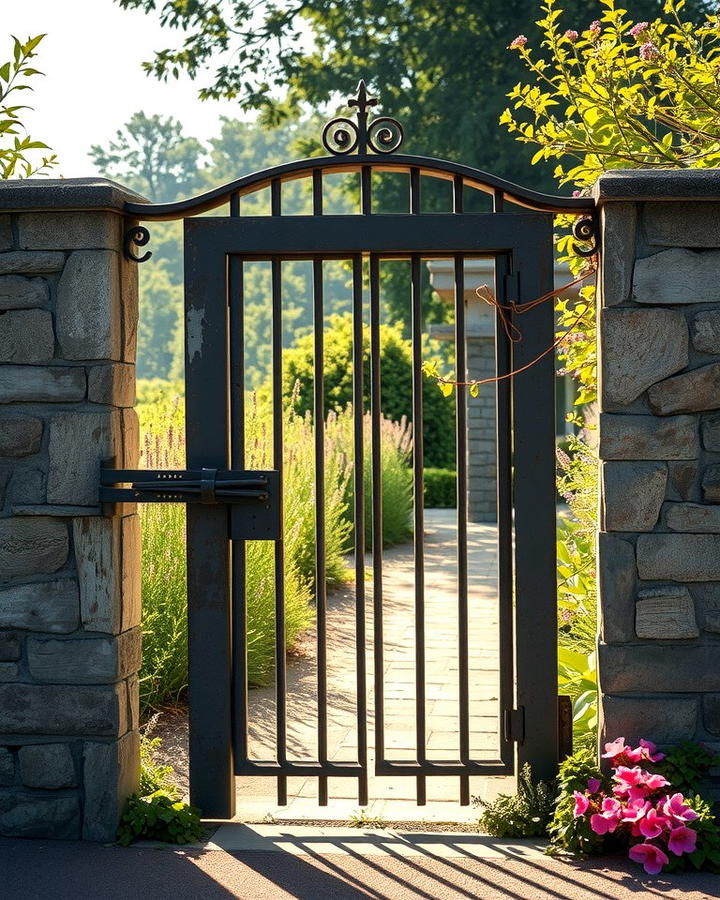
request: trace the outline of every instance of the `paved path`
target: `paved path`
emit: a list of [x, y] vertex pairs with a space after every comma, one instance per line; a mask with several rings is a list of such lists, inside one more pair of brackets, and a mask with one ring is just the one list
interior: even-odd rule
[[[277, 835], [254, 849], [213, 849], [131, 847], [126, 849], [79, 843], [0, 839], [0, 896], [5, 900], [146, 900], [326, 900], [558, 900], [637, 900], [641, 898], [664, 898], [675, 900], [708, 900], [720, 897], [719, 877], [705, 874], [647, 877], [635, 866], [623, 859], [605, 859], [579, 863], [560, 862], [525, 850], [520, 841], [495, 846], [487, 840], [469, 845], [467, 835], [456, 842], [461, 852], [449, 853], [447, 836], [385, 836], [386, 853], [368, 851], [378, 843], [374, 837], [359, 831], [353, 840], [325, 842], [324, 847], [316, 841]], [[295, 852], [285, 852], [281, 844], [294, 846]], [[401, 849], [405, 843], [411, 847], [411, 853]]]

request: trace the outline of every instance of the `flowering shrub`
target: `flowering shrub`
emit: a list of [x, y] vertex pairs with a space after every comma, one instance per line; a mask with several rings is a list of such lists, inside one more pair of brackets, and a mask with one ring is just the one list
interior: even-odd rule
[[[567, 836], [571, 837], [578, 831], [581, 837], [573, 848], [595, 853], [603, 848], [607, 838], [619, 846], [627, 846], [629, 858], [641, 864], [648, 874], [657, 874], [666, 868], [682, 868], [686, 860], [697, 867], [715, 868], [720, 866], [720, 831], [714, 823], [706, 805], [697, 797], [684, 797], [657, 767], [665, 758], [650, 741], [641, 740], [635, 749], [625, 744], [625, 738], [621, 737], [605, 745], [604, 758], [609, 760], [613, 771], [609, 779], [600, 772], [590, 772], [583, 785], [576, 779], [572, 794], [574, 827]], [[562, 804], [567, 812], [570, 794], [566, 783], [565, 797], [561, 796], [558, 807]]]

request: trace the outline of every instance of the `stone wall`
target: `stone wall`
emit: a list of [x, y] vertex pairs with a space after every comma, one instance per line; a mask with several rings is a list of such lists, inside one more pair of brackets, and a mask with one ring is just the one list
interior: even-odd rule
[[140, 661], [139, 528], [134, 508], [117, 508], [104, 516], [98, 498], [100, 461], [111, 458], [128, 467], [137, 466], [138, 430], [134, 409], [137, 272], [122, 256], [123, 219], [119, 212], [128, 194], [107, 181], [0, 182], [0, 835], [113, 840], [122, 804], [136, 784], [139, 770], [137, 673]]
[[599, 321], [601, 402], [599, 437], [601, 464], [601, 524], [598, 565], [600, 609], [599, 675], [601, 691], [602, 741], [623, 735], [629, 740], [645, 737], [667, 745], [694, 738], [720, 749], [720, 227], [720, 172], [622, 172], [605, 175], [596, 187], [602, 215], [603, 256]]

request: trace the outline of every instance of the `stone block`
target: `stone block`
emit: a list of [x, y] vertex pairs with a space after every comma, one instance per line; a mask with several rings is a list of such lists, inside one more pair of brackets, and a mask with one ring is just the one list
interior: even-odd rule
[[683, 314], [677, 310], [654, 309], [603, 309], [601, 313], [600, 339], [604, 361], [601, 378], [603, 408], [607, 410], [628, 405], [655, 383], [684, 369], [688, 364], [688, 328]]
[[635, 203], [615, 202], [601, 207], [601, 221], [603, 252], [601, 262], [601, 292], [603, 305], [607, 307], [623, 303], [628, 299], [631, 287], [636, 235], [637, 208]]
[[694, 693], [720, 691], [720, 668], [717, 664], [716, 644], [704, 644], [696, 641], [685, 643], [650, 642], [643, 644], [600, 644], [598, 662], [602, 690], [609, 694], [624, 693]]
[[12, 785], [15, 781], [15, 763], [13, 754], [8, 748], [0, 748], [0, 787], [4, 787]]
[[99, 504], [88, 506], [58, 505], [21, 503], [12, 505], [11, 510], [13, 515], [22, 516], [45, 516], [65, 518], [79, 516], [99, 515], [101, 511]]
[[693, 599], [685, 586], [668, 585], [663, 587], [643, 589], [639, 593], [636, 608], [636, 633], [639, 638], [648, 639], [671, 640], [696, 638], [700, 634], [697, 624]]
[[40, 448], [43, 429], [43, 423], [41, 419], [26, 415], [8, 415], [0, 418], [0, 456], [21, 457], [37, 453]]
[[114, 840], [119, 822], [129, 795], [137, 791], [140, 771], [139, 736], [137, 731], [130, 731], [119, 740], [112, 743], [86, 742], [84, 746], [84, 763], [83, 780], [85, 791], [83, 830], [83, 840], [105, 842]]
[[122, 569], [122, 625], [123, 631], [134, 628], [140, 624], [141, 618], [141, 536], [140, 519], [138, 515], [132, 515], [121, 518]]
[[92, 506], [99, 502], [99, 475], [101, 462], [118, 454], [121, 443], [119, 414], [112, 412], [82, 413], [66, 412], [52, 417], [49, 433], [49, 468], [47, 484], [47, 499], [49, 503]]
[[133, 407], [135, 400], [135, 365], [117, 363], [91, 367], [88, 373], [88, 398], [91, 402], [114, 405], [120, 407]]
[[113, 737], [126, 732], [128, 719], [127, 694], [124, 684], [101, 686], [57, 685], [16, 684], [0, 685], [0, 733], [10, 735]]
[[718, 409], [720, 405], [720, 364], [712, 364], [668, 379], [649, 387], [648, 396], [651, 407], [658, 416]]
[[55, 212], [46, 211], [22, 213], [18, 215], [19, 244], [21, 249], [36, 250], [70, 250], [99, 249], [116, 250], [122, 246], [122, 218], [114, 213], [99, 211], [84, 210], [80, 212], [67, 211]]
[[632, 299], [639, 303], [656, 305], [665, 304], [690, 304], [710, 302], [720, 302], [720, 285], [717, 274], [720, 264], [720, 250], [698, 252], [682, 248], [673, 248], [636, 261], [633, 276]]
[[0, 835], [7, 837], [36, 838], [71, 840], [79, 840], [81, 833], [81, 817], [79, 796], [45, 797], [36, 794], [26, 795], [15, 792], [0, 792]]
[[677, 501], [700, 500], [699, 478], [699, 462], [690, 462], [670, 461], [668, 465], [669, 477], [667, 499]]
[[645, 240], [649, 245], [656, 246], [694, 248], [714, 248], [718, 246], [717, 236], [720, 231], [720, 205], [716, 203], [699, 203], [695, 201], [679, 201], [661, 202], [653, 201], [644, 205], [643, 218]]
[[48, 281], [40, 277], [28, 278], [16, 275], [0, 276], [0, 310], [22, 309], [44, 307], [48, 305], [50, 297]]
[[695, 315], [692, 321], [692, 343], [696, 350], [707, 353], [720, 354], [720, 310], [702, 311]]
[[135, 364], [136, 359], [138, 322], [139, 318], [139, 301], [138, 264], [121, 259], [121, 285], [123, 332], [123, 348], [122, 361]]
[[720, 692], [713, 694], [706, 694], [703, 698], [703, 721], [705, 729], [712, 734], [716, 735], [720, 735]]
[[703, 497], [706, 502], [711, 503], [716, 503], [720, 502], [720, 465], [715, 464], [708, 466], [704, 469], [702, 480]]
[[137, 468], [139, 464], [140, 433], [139, 420], [136, 410], [133, 408], [125, 408], [120, 411], [122, 420], [123, 464], [125, 468]]
[[12, 504], [43, 504], [46, 498], [45, 490], [46, 486], [46, 476], [42, 470], [34, 468], [19, 468], [14, 472], [10, 484], [9, 495]]
[[666, 526], [672, 531], [686, 533], [720, 533], [720, 507], [689, 503], [667, 503], [664, 509]]
[[128, 696], [128, 714], [129, 720], [128, 724], [129, 730], [138, 730], [140, 726], [140, 709], [139, 686], [139, 677], [136, 675], [131, 675], [126, 681]]
[[19, 638], [13, 634], [5, 632], [0, 632], [0, 661], [4, 662], [13, 661], [17, 661], [21, 656]]
[[675, 744], [694, 738], [697, 720], [698, 704], [696, 697], [623, 697], [606, 695], [602, 699], [602, 729], [601, 740], [602, 744], [623, 735], [627, 742], [636, 746], [639, 739], [652, 735], [652, 740], [661, 744]]
[[19, 576], [46, 574], [53, 573], [63, 566], [67, 559], [69, 550], [68, 530], [65, 523], [51, 518], [38, 517], [31, 519], [12, 517], [0, 520], [0, 581]]
[[720, 580], [720, 535], [708, 534], [657, 534], [640, 534], [637, 544], [637, 561], [640, 578], [644, 580], [667, 580], [679, 582], [700, 582]]
[[122, 347], [121, 333], [119, 263], [118, 255], [112, 251], [102, 250], [79, 250], [70, 255], [58, 285], [56, 321], [57, 336], [63, 358], [70, 360], [116, 360], [120, 358]]
[[720, 451], [720, 414], [712, 414], [701, 417], [701, 431], [703, 447], [707, 450], [716, 452]]
[[54, 354], [54, 334], [51, 314], [48, 310], [38, 309], [28, 309], [26, 310], [11, 310], [0, 315], [0, 363], [43, 363], [52, 359]]
[[602, 469], [604, 530], [622, 532], [651, 531], [657, 522], [665, 495], [667, 480], [667, 464], [660, 462], [647, 462], [637, 461], [621, 462], [603, 462]]
[[602, 638], [605, 642], [625, 642], [634, 639], [634, 616], [637, 575], [634, 546], [629, 542], [615, 535], [600, 532], [598, 536], [598, 581], [601, 600], [600, 617], [600, 627]]
[[83, 368], [52, 367], [5, 365], [0, 367], [0, 403], [21, 402], [71, 402], [83, 400], [86, 394], [86, 376]]
[[26, 787], [42, 789], [56, 789], [77, 787], [77, 779], [72, 755], [68, 744], [48, 743], [47, 744], [27, 745], [20, 748], [18, 758], [21, 780]]
[[9, 215], [2, 215], [0, 218], [0, 251], [4, 251], [11, 250], [13, 245], [13, 240], [11, 224], [11, 220]]
[[11, 662], [0, 662], [0, 682], [12, 682], [17, 680], [19, 675], [19, 668], [17, 663]]
[[11, 252], [0, 253], [0, 275], [24, 275], [28, 276], [54, 273], [62, 270], [65, 264], [65, 254], [61, 252], [33, 251], [13, 251]]
[[698, 424], [695, 416], [677, 416], [663, 418], [645, 415], [617, 415], [602, 413], [599, 420], [599, 437], [600, 457], [605, 460], [672, 460], [695, 459], [699, 454]]
[[88, 517], [73, 520], [73, 536], [80, 591], [81, 612], [83, 625], [86, 630], [116, 634], [121, 631], [122, 615], [122, 526], [119, 518]]
[[71, 684], [98, 684], [115, 683], [138, 671], [141, 660], [141, 633], [138, 627], [114, 637], [96, 637], [59, 639], [27, 638], [27, 655], [30, 674], [35, 681]]
[[80, 609], [78, 583], [74, 579], [67, 579], [27, 584], [19, 584], [0, 588], [0, 628], [12, 628], [51, 633], [69, 633], [76, 630], [80, 623]]

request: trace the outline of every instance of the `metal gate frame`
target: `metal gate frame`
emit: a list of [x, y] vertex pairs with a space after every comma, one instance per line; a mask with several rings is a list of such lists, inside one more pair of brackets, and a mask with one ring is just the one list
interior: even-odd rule
[[[357, 123], [341, 117], [327, 124], [322, 140], [333, 155], [283, 165], [244, 178], [185, 202], [166, 204], [125, 204], [128, 216], [145, 220], [185, 219], [185, 296], [187, 472], [153, 473], [102, 470], [103, 500], [187, 502], [191, 800], [210, 818], [231, 818], [235, 810], [234, 776], [244, 773], [277, 776], [279, 803], [285, 801], [288, 775], [318, 775], [321, 805], [327, 802], [327, 776], [359, 777], [359, 802], [367, 803], [367, 756], [365, 715], [364, 588], [358, 600], [358, 764], [333, 763], [327, 759], [324, 640], [319, 639], [319, 760], [305, 764], [285, 758], [283, 703], [278, 703], [278, 760], [259, 762], [247, 758], [247, 692], [244, 663], [244, 539], [275, 539], [277, 572], [282, 572], [282, 471], [244, 471], [244, 396], [242, 298], [242, 260], [271, 260], [273, 272], [273, 356], [278, 361], [282, 354], [280, 272], [281, 259], [313, 259], [315, 312], [322, 322], [322, 259], [353, 260], [355, 324], [354, 392], [362, 391], [362, 322], [358, 312], [358, 280], [363, 258], [370, 257], [373, 448], [379, 453], [379, 314], [378, 261], [385, 256], [410, 258], [412, 269], [413, 398], [416, 425], [422, 421], [419, 269], [423, 255], [455, 258], [457, 366], [464, 372], [464, 256], [493, 255], [496, 261], [497, 363], [498, 487], [501, 733], [499, 760], [470, 760], [468, 737], [468, 640], [466, 551], [459, 556], [460, 692], [460, 759], [441, 762], [425, 759], [422, 558], [422, 447], [414, 455], [415, 516], [416, 586], [416, 682], [417, 760], [399, 761], [384, 759], [382, 716], [382, 572], [375, 571], [376, 774], [416, 776], [418, 803], [424, 803], [426, 775], [459, 775], [461, 803], [469, 803], [469, 775], [509, 774], [528, 761], [538, 777], [553, 777], [558, 760], [554, 440], [554, 359], [547, 349], [554, 341], [553, 304], [544, 302], [516, 317], [515, 309], [553, 291], [553, 216], [559, 212], [580, 216], [574, 231], [579, 240], [592, 243], [595, 230], [593, 199], [546, 196], [457, 163], [393, 154], [403, 139], [400, 124], [385, 117], [369, 121], [367, 111], [374, 104], [362, 83], [349, 105], [357, 107]], [[332, 171], [360, 173], [361, 213], [351, 217], [322, 215], [322, 177]], [[372, 169], [401, 171], [410, 174], [410, 212], [401, 216], [372, 213]], [[453, 180], [454, 213], [421, 213], [420, 186], [422, 174]], [[466, 524], [466, 396], [458, 390], [458, 543], [463, 546]], [[313, 178], [313, 216], [282, 216], [281, 183], [299, 177]], [[240, 217], [240, 197], [265, 186], [271, 188], [272, 216]], [[281, 576], [276, 575], [277, 697], [283, 697], [285, 673]], [[494, 213], [464, 213], [463, 196], [466, 186], [492, 194]], [[126, 254], [140, 262], [131, 249], [149, 242], [148, 230], [133, 223], [126, 232]], [[523, 340], [512, 344], [501, 326], [503, 313], [520, 326]], [[229, 218], [188, 218], [229, 202]], [[323, 411], [322, 378], [316, 369], [315, 417]], [[319, 634], [324, 630], [324, 588], [318, 596]], [[362, 491], [356, 492], [355, 524], [363, 521]], [[274, 428], [275, 459], [282, 459], [282, 432]], [[275, 410], [281, 407], [281, 383], [273, 374]], [[322, 329], [315, 329], [316, 358], [322, 359]], [[508, 214], [505, 200], [534, 211]], [[318, 540], [318, 573], [324, 572], [322, 541]], [[372, 504], [379, 509], [380, 497], [375, 485]], [[319, 526], [322, 537], [322, 504], [318, 500]], [[532, 363], [532, 370], [508, 377]]]

